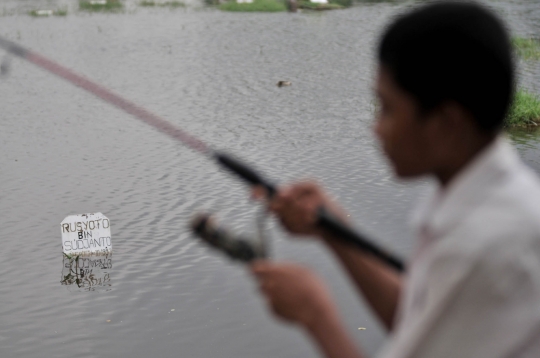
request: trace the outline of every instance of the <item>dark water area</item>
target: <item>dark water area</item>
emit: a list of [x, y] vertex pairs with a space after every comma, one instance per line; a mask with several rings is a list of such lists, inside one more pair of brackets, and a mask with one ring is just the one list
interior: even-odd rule
[[[318, 355], [301, 332], [273, 320], [267, 312], [246, 269], [210, 251], [194, 239], [186, 225], [196, 210], [209, 210], [239, 232], [254, 233], [257, 207], [249, 201], [247, 188], [213, 163], [174, 142], [122, 112], [22, 60], [12, 59], [10, 76], [0, 77], [1, 114], [0, 119], [0, 241], [0, 357], [306, 357]], [[414, 245], [407, 226], [408, 213], [429, 184], [427, 180], [405, 183], [394, 180], [371, 131], [373, 112], [374, 47], [382, 28], [392, 17], [415, 3], [409, 2], [360, 3], [348, 10], [323, 13], [223, 13], [194, 2], [182, 9], [142, 8], [129, 1], [123, 14], [77, 12], [75, 3], [68, 1], [0, 1], [0, 34], [75, 70], [151, 110], [212, 145], [243, 157], [280, 183], [299, 178], [317, 178], [344, 205], [358, 227], [404, 257]], [[335, 260], [315, 242], [292, 241], [272, 222], [272, 257], [308, 264], [328, 281], [350, 332], [371, 356], [383, 345], [386, 336], [363, 302], [358, 300]], [[70, 263], [61, 253], [60, 223], [67, 215], [100, 211], [111, 220], [113, 255], [93, 264], [100, 279], [79, 287], [68, 279]], [[540, 1], [488, 1], [517, 35], [540, 37]], [[540, 137], [533, 132], [514, 132], [510, 135], [526, 162], [540, 173]], [[540, 63], [520, 61], [520, 85], [540, 94]], [[66, 17], [32, 18], [25, 12], [66, 6], [69, 11]], [[277, 88], [280, 79], [293, 82], [291, 87]]]

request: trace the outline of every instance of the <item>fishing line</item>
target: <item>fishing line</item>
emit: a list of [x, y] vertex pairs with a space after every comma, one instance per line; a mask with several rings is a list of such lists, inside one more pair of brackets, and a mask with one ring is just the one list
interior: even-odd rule
[[[25, 48], [0, 36], [0, 47], [7, 51], [8, 55], [11, 54], [26, 60], [93, 94], [108, 103], [130, 114], [166, 135], [180, 142], [184, 145], [216, 161], [221, 165], [234, 173], [250, 184], [264, 187], [269, 197], [273, 196], [277, 190], [274, 184], [263, 177], [249, 166], [231, 155], [216, 151], [200, 140], [140, 106], [118, 95], [104, 87], [41, 55]], [[404, 271], [404, 265], [402, 261], [376, 245], [344, 224], [321, 206], [318, 212], [318, 225], [333, 233], [336, 237], [354, 245], [366, 252], [371, 254], [398, 271]], [[9, 57], [0, 64], [2, 75], [9, 71]]]

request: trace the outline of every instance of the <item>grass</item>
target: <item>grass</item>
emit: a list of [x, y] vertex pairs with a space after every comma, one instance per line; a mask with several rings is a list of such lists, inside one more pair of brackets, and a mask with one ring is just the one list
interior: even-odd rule
[[222, 4], [219, 7], [220, 9], [225, 11], [246, 12], [277, 12], [286, 11], [286, 6], [282, 1], [272, 0], [254, 0], [253, 3], [238, 3], [233, 0]]
[[185, 7], [185, 3], [178, 1], [172, 1], [158, 2], [151, 0], [144, 0], [139, 3], [140, 6], [147, 7], [171, 7], [169, 8]]
[[540, 41], [535, 39], [529, 38], [525, 38], [515, 37], [512, 39], [512, 43], [518, 55], [524, 59], [529, 60], [540, 60]]
[[515, 95], [514, 100], [506, 119], [505, 124], [506, 127], [527, 127], [540, 125], [540, 98], [536, 95], [520, 88]]
[[58, 16], [66, 16], [67, 14], [67, 10], [65, 9], [58, 9], [56, 10], [33, 10], [28, 12], [29, 15], [35, 17], [39, 17]]
[[112, 12], [117, 11], [123, 9], [123, 3], [119, 0], [106, 0], [104, 4], [94, 0], [79, 0], [79, 7], [81, 10], [92, 11], [108, 11]]

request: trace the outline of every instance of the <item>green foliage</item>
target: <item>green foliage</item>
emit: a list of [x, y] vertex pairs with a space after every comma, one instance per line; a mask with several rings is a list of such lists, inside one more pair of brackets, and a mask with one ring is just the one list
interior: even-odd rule
[[520, 88], [516, 93], [510, 110], [505, 121], [505, 127], [518, 127], [535, 126], [540, 124], [540, 98], [536, 95]]
[[92, 11], [108, 11], [112, 12], [119, 11], [123, 9], [123, 3], [119, 0], [108, 0], [104, 3], [101, 3], [94, 0], [79, 0], [79, 7], [81, 10]]
[[256, 0], [252, 3], [237, 3], [233, 0], [220, 5], [219, 8], [225, 11], [248, 12], [277, 12], [286, 11], [286, 7], [284, 3], [280, 1], [274, 0]]
[[524, 59], [529, 60], [540, 60], [540, 41], [530, 38], [523, 38], [515, 37], [512, 39], [512, 43], [518, 55]]
[[179, 1], [175, 1], [157, 2], [153, 0], [144, 0], [139, 3], [140, 6], [147, 7], [171, 7], [169, 8], [185, 7], [184, 3]]

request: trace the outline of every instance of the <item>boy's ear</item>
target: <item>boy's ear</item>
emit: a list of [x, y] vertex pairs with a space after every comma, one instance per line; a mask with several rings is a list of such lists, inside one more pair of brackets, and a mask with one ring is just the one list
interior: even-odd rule
[[460, 104], [454, 101], [446, 101], [437, 107], [435, 111], [437, 115], [437, 125], [442, 134], [451, 137], [456, 136], [461, 137], [471, 131], [475, 123], [474, 119], [469, 111]]

